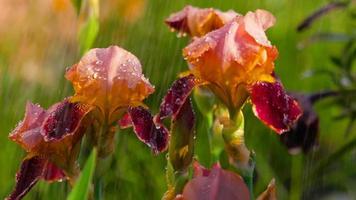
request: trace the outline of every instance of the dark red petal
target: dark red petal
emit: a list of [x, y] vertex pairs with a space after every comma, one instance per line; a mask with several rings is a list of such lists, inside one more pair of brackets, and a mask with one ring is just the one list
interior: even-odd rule
[[36, 156], [28, 159], [25, 159], [22, 163], [19, 170], [16, 175], [16, 184], [15, 188], [11, 194], [5, 199], [9, 200], [17, 200], [22, 199], [25, 194], [31, 189], [42, 176], [44, 168], [46, 164], [46, 160]]
[[187, 16], [190, 6], [186, 6], [184, 9], [178, 12], [171, 14], [165, 21], [166, 24], [170, 27], [180, 32], [190, 34], [188, 25], [188, 21]]
[[189, 75], [184, 77], [183, 77], [175, 81], [164, 98], [162, 104], [161, 102], [160, 108], [159, 119], [162, 119], [167, 117], [171, 115], [174, 117], [179, 110], [185, 102], [195, 85], [196, 86], [197, 85], [197, 81], [194, 75]]
[[127, 113], [125, 113], [123, 117], [120, 119], [118, 123], [121, 129], [123, 129], [128, 128], [132, 126], [132, 120], [129, 114]]
[[264, 123], [279, 134], [289, 130], [290, 128], [301, 115], [302, 111], [299, 106], [297, 102], [293, 98], [286, 94], [282, 85], [280, 82], [277, 81], [273, 83], [259, 82], [253, 85], [251, 89], [251, 100], [253, 104], [253, 110], [255, 115]]
[[82, 104], [78, 103], [72, 103], [67, 100], [65, 100], [52, 106], [48, 110], [48, 115], [44, 122], [43, 121], [41, 133], [44, 137], [44, 141], [59, 140], [68, 135], [74, 134], [79, 127], [82, 120], [86, 113], [88, 113], [88, 108]]
[[168, 130], [162, 125], [158, 123], [154, 124], [153, 118], [150, 112], [146, 109], [140, 106], [138, 107], [131, 107], [127, 110], [132, 120], [132, 124], [134, 128], [134, 131], [139, 139], [150, 147], [156, 153], [162, 152], [163, 151], [167, 148], [169, 136]]
[[249, 191], [242, 178], [238, 175], [232, 172], [225, 170], [221, 169], [218, 165], [215, 165], [208, 176], [199, 176], [194, 178], [185, 185], [184, 189], [182, 194], [184, 199], [195, 200], [218, 200], [222, 199], [227, 200], [250, 200]]
[[60, 181], [66, 178], [65, 174], [64, 174], [63, 170], [62, 170], [52, 163], [48, 161], [43, 172], [43, 179], [50, 182], [55, 181]]

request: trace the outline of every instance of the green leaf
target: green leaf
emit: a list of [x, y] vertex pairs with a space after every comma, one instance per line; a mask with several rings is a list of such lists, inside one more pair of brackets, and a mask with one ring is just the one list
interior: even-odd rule
[[98, 0], [89, 0], [85, 6], [85, 9], [83, 9], [83, 15], [87, 15], [86, 18], [85, 22], [80, 26], [78, 37], [79, 37], [79, 44], [80, 54], [82, 55], [92, 47], [98, 34], [99, 30], [99, 4]]
[[87, 200], [88, 198], [88, 194], [95, 168], [96, 158], [97, 151], [94, 148], [86, 163], [84, 169], [81, 174], [73, 188], [67, 199], [68, 200]]

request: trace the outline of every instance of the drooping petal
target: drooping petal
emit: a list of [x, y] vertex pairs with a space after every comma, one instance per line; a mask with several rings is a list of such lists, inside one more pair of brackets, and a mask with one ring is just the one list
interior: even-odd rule
[[80, 127], [82, 121], [85, 115], [90, 111], [89, 107], [83, 104], [77, 103], [72, 103], [67, 100], [65, 100], [52, 106], [48, 109], [47, 113], [48, 113], [46, 118], [43, 122], [41, 129], [41, 133], [45, 141], [60, 140], [64, 137], [75, 134]]
[[250, 200], [249, 191], [242, 178], [238, 175], [232, 172], [225, 170], [221, 169], [217, 164], [212, 169], [208, 176], [201, 176], [195, 177], [185, 185], [182, 195], [183, 199], [196, 200], [217, 200], [221, 199], [228, 200]]
[[164, 22], [173, 29], [183, 34], [188, 34], [193, 37], [195, 36], [200, 37], [204, 35], [209, 32], [219, 28], [230, 21], [234, 18], [239, 15], [239, 14], [231, 10], [227, 11], [228, 12], [223, 12], [219, 10], [210, 8], [199, 8], [187, 5], [182, 10], [172, 14]]
[[301, 115], [302, 111], [299, 106], [297, 102], [290, 96], [286, 94], [282, 85], [279, 81], [273, 83], [261, 82], [254, 84], [251, 88], [251, 100], [253, 105], [253, 109], [254, 113], [261, 121], [279, 134], [288, 131], [291, 127]]
[[160, 106], [159, 119], [162, 119], [167, 117], [171, 115], [175, 116], [179, 110], [186, 101], [190, 94], [193, 89], [198, 83], [197, 79], [192, 75], [188, 75], [179, 79], [174, 82], [164, 98]]
[[107, 48], [99, 48], [93, 49], [86, 53], [78, 63], [70, 68], [66, 73], [66, 78], [72, 82], [75, 91], [75, 95], [72, 100], [95, 106], [100, 109], [103, 116], [107, 116], [109, 120], [109, 123], [116, 121], [121, 115], [115, 113], [121, 108], [125, 109], [129, 106], [136, 106], [155, 90], [153, 87], [143, 75], [140, 63], [136, 56], [125, 50], [117, 46], [111, 46]]
[[128, 112], [132, 121], [132, 126], [133, 124], [134, 131], [139, 139], [150, 147], [151, 147], [155, 154], [163, 151], [166, 150], [168, 144], [169, 134], [168, 130], [162, 125], [154, 122], [153, 117], [150, 112], [146, 109], [140, 106], [138, 107], [129, 107]]
[[46, 160], [41, 158], [37, 156], [27, 159], [25, 159], [22, 163], [19, 170], [16, 175], [16, 185], [14, 189], [10, 195], [5, 199], [7, 200], [19, 200], [23, 198], [27, 193], [37, 182], [41, 178], [46, 164]]

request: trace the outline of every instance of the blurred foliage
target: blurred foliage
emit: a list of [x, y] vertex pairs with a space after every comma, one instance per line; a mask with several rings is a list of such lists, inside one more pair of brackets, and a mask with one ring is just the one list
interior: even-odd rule
[[[100, 2], [100, 29], [92, 47], [106, 47], [112, 44], [116, 44], [130, 51], [140, 59], [145, 74], [156, 87], [156, 91], [146, 102], [153, 110], [157, 110], [162, 97], [179, 72], [186, 70], [187, 66], [181, 55], [181, 49], [189, 42], [187, 38], [179, 39], [163, 23], [164, 19], [187, 4], [203, 7], [214, 7], [223, 10], [233, 9], [241, 13], [260, 8], [270, 10], [277, 17], [277, 25], [267, 32], [271, 42], [278, 47], [280, 54], [276, 64], [277, 73], [288, 90], [303, 92], [313, 92], [328, 89], [338, 89], [339, 85], [327, 76], [311, 75], [311, 71], [320, 70], [329, 71], [334, 76], [340, 77], [346, 69], [342, 63], [350, 62], [343, 58], [348, 38], [355, 35], [355, 20], [354, 3], [345, 10], [336, 10], [320, 18], [308, 29], [301, 33], [296, 32], [297, 25], [316, 10], [329, 2], [325, 0], [294, 0], [219, 1], [191, 0], [172, 1], [162, 0], [109, 0]], [[79, 59], [77, 32], [79, 22], [74, 8], [69, 0], [55, 0], [51, 1], [37, 0], [28, 3], [16, 0], [5, 0], [0, 3], [0, 79], [0, 142], [2, 149], [0, 153], [0, 198], [5, 197], [12, 189], [14, 182], [14, 177], [24, 152], [6, 137], [23, 115], [26, 101], [32, 101], [46, 107], [60, 100], [71, 93], [71, 85], [63, 78], [65, 69]], [[356, 153], [354, 143], [330, 162], [327, 169], [318, 172], [318, 179], [311, 179], [320, 160], [327, 159], [345, 145], [349, 145], [356, 136], [354, 127], [346, 139], [344, 134], [349, 122], [349, 118], [334, 119], [345, 109], [337, 105], [355, 104], [353, 99], [340, 99], [344, 101], [337, 104], [331, 100], [326, 100], [315, 106], [320, 117], [320, 145], [319, 149], [307, 155], [300, 155], [296, 158], [288, 154], [287, 149], [279, 142], [279, 138], [260, 123], [253, 115], [249, 106], [244, 109], [247, 147], [256, 153], [255, 195], [263, 191], [270, 180], [275, 177], [279, 199], [288, 199], [290, 191], [305, 191], [304, 199], [322, 199], [326, 196], [335, 197], [355, 198], [356, 169], [352, 163], [356, 163]], [[115, 135], [117, 143], [114, 157], [110, 163], [110, 170], [102, 177], [103, 199], [160, 199], [166, 190], [165, 173], [166, 160], [165, 155], [154, 156], [144, 144], [137, 140], [133, 132], [124, 130]], [[41, 182], [24, 199], [65, 199], [70, 190], [68, 183], [57, 183], [49, 184]], [[204, 153], [200, 148], [201, 144], [206, 144], [204, 131], [208, 131], [201, 121], [210, 117], [197, 112], [197, 152]], [[332, 34], [333, 41], [325, 42], [309, 42], [311, 37], [318, 34]], [[355, 61], [350, 66], [349, 70], [355, 71]], [[331, 62], [328, 57], [342, 58]], [[355, 58], [354, 49], [348, 58]], [[207, 157], [204, 163], [209, 164], [211, 160]], [[293, 188], [293, 184], [298, 184], [298, 188]]]

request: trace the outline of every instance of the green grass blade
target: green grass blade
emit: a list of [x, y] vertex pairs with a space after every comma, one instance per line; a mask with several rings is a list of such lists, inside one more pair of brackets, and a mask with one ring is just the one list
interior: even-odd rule
[[90, 186], [91, 181], [94, 173], [96, 160], [96, 153], [97, 155], [96, 149], [94, 149], [89, 157], [81, 174], [68, 197], [67, 200], [87, 200], [88, 198], [88, 194]]

